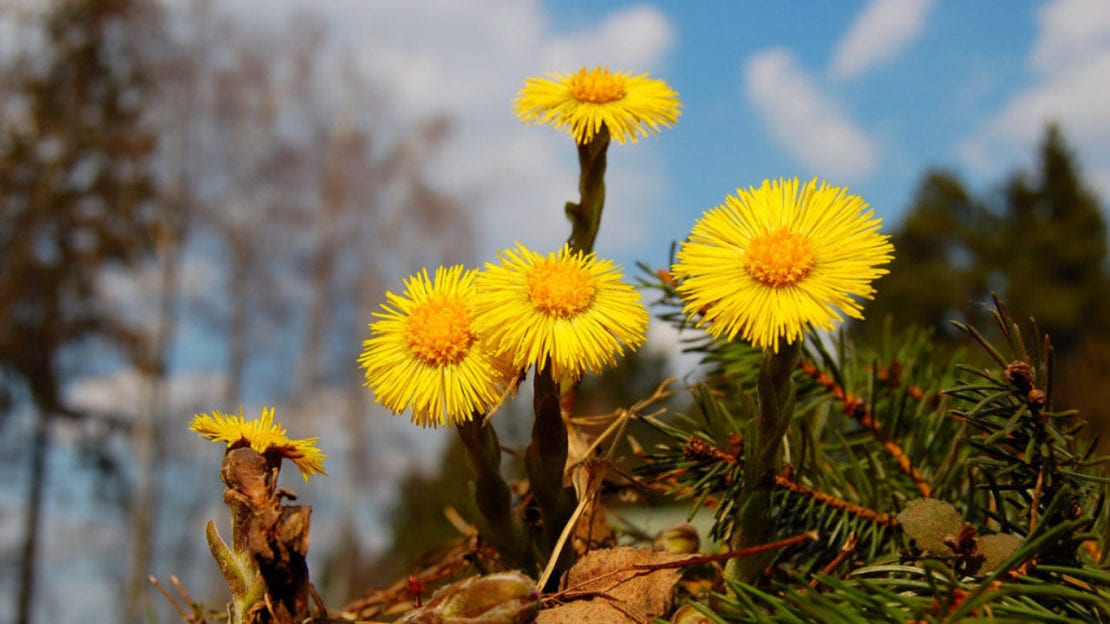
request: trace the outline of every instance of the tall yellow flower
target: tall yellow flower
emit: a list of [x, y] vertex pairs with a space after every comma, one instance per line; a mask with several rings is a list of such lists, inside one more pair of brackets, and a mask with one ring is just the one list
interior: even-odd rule
[[437, 268], [433, 282], [425, 270], [405, 280], [405, 292], [401, 295], [387, 293], [388, 304], [383, 304], [381, 312], [373, 314], [379, 319], [370, 325], [371, 337], [363, 343], [364, 349], [357, 361], [365, 370], [366, 385], [373, 390], [377, 401], [395, 413], [411, 409], [413, 421], [423, 426], [436, 426], [467, 421], [477, 412], [484, 412], [501, 400], [515, 376], [515, 371], [488, 349], [475, 328], [474, 297], [474, 271], [455, 266]]
[[638, 136], [656, 135], [659, 129], [672, 126], [679, 118], [681, 104], [676, 93], [662, 80], [648, 78], [647, 73], [633, 76], [623, 72], [611, 73], [608, 68], [598, 67], [590, 72], [584, 67], [576, 73], [548, 73], [547, 78], [533, 77], [527, 78], [514, 103], [515, 114], [525, 123], [550, 124], [573, 135], [578, 144], [588, 144], [604, 125], [613, 139], [622, 144], [627, 140], [638, 142]]
[[476, 279], [480, 294], [477, 307], [479, 328], [489, 335], [492, 344], [520, 370], [534, 365], [542, 371], [549, 362], [553, 378], [558, 381], [578, 379], [586, 371], [599, 372], [627, 348], [634, 350], [644, 343], [648, 321], [648, 314], [637, 291], [622, 280], [621, 269], [610, 260], [599, 260], [594, 253], [572, 252], [567, 244], [558, 252], [543, 256], [518, 244], [516, 250], [506, 249], [500, 255], [501, 265], [489, 263]]
[[684, 312], [715, 337], [733, 338], [737, 335], [759, 347], [777, 352], [781, 341], [792, 343], [800, 339], [807, 325], [828, 330], [845, 316], [862, 319], [860, 298], [873, 298], [872, 281], [888, 271], [878, 267], [891, 261], [893, 249], [888, 236], [879, 233], [881, 221], [860, 197], [815, 179], [803, 185], [796, 180], [764, 181], [760, 188], [738, 189], [735, 197], [727, 196], [725, 204], [706, 212], [695, 225], [688, 240], [680, 247], [672, 273], [679, 280], [678, 291], [685, 301]]
[[295, 440], [287, 438], [284, 426], [274, 422], [274, 407], [264, 407], [258, 420], [245, 421], [241, 412], [237, 415], [227, 415], [216, 412], [195, 415], [190, 424], [189, 429], [214, 442], [225, 442], [229, 449], [249, 446], [257, 452], [264, 455], [270, 453], [289, 459], [295, 463], [306, 483], [312, 474], [326, 475], [323, 463], [326, 456], [316, 447], [317, 437]]

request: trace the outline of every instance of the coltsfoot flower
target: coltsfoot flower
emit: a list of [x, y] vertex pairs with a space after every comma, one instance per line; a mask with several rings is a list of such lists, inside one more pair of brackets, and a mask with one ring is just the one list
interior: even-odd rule
[[546, 124], [568, 131], [579, 145], [589, 143], [604, 125], [608, 130], [612, 139], [622, 144], [626, 141], [638, 142], [638, 136], [656, 135], [660, 129], [672, 126], [681, 114], [681, 104], [676, 93], [664, 81], [650, 78], [646, 73], [634, 76], [621, 72], [611, 73], [609, 69], [600, 67], [590, 71], [583, 67], [576, 74], [548, 73], [546, 78], [534, 77], [527, 78], [514, 103], [515, 114], [524, 122]]
[[386, 293], [388, 301], [374, 316], [380, 319], [370, 324], [371, 337], [365, 341], [357, 363], [365, 370], [366, 385], [372, 389], [378, 402], [395, 413], [411, 410], [413, 421], [423, 426], [439, 426], [471, 420], [476, 412], [483, 412], [502, 401], [517, 372], [490, 351], [475, 326], [475, 308], [474, 271], [456, 267], [438, 267], [433, 281], [425, 270], [405, 280], [405, 292], [400, 295]]
[[815, 179], [801, 186], [797, 180], [764, 181], [760, 188], [738, 189], [735, 196], [727, 196], [724, 204], [706, 212], [696, 223], [688, 240], [681, 245], [672, 270], [687, 315], [715, 337], [731, 340], [737, 335], [759, 347], [777, 353], [781, 342], [788, 344], [800, 340], [808, 325], [830, 331], [843, 315], [861, 320], [863, 308], [857, 299], [873, 298], [872, 281], [888, 271], [879, 267], [892, 261], [893, 248], [887, 236], [879, 233], [881, 222], [859, 197]]
[[326, 456], [316, 446], [317, 438], [289, 439], [282, 424], [274, 422], [274, 407], [264, 407], [258, 420], [245, 421], [241, 412], [237, 415], [222, 414], [218, 411], [195, 415], [188, 428], [213, 442], [225, 442], [228, 449], [248, 447], [262, 455], [273, 454], [292, 460], [306, 482], [312, 474], [327, 475], [323, 463]]
[[572, 252], [566, 244], [560, 251], [543, 256], [518, 244], [516, 250], [508, 249], [499, 254], [501, 264], [488, 263], [476, 280], [479, 292], [477, 311], [479, 328], [489, 335], [492, 345], [519, 370], [533, 366], [542, 371], [550, 363], [553, 378], [558, 381], [579, 379], [585, 371], [599, 372], [607, 365], [615, 365], [615, 356], [640, 347], [645, 341], [649, 315], [636, 289], [623, 281], [620, 269], [610, 260], [598, 259], [594, 253]]

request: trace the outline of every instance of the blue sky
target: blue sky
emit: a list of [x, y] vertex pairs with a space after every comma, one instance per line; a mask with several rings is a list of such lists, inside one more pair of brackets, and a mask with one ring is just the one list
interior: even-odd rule
[[1110, 2], [1099, 0], [1026, 0], [969, 2], [950, 0], [864, 0], [831, 2], [719, 1], [710, 2], [503, 0], [333, 0], [311, 3], [300, 0], [241, 0], [222, 7], [252, 20], [275, 19], [302, 8], [322, 13], [331, 26], [334, 53], [352, 60], [395, 104], [397, 128], [428, 113], [446, 113], [455, 120], [455, 138], [435, 166], [444, 189], [474, 200], [481, 261], [517, 240], [539, 248], [555, 248], [567, 233], [560, 206], [575, 195], [575, 152], [567, 137], [549, 128], [527, 128], [512, 118], [511, 101], [526, 76], [602, 65], [665, 79], [680, 93], [685, 109], [679, 124], [656, 139], [613, 148], [610, 159], [609, 200], [597, 250], [628, 265], [638, 259], [662, 264], [669, 242], [683, 237], [699, 213], [720, 203], [726, 194], [771, 177], [822, 177], [862, 195], [886, 220], [897, 221], [927, 167], [952, 168], [977, 190], [985, 191], [1019, 166], [1028, 166], [1047, 119], [1060, 120], [1088, 175], [1103, 196], [1110, 196], [1110, 109], [1101, 90], [1110, 80]]
[[935, 0], [870, 0], [851, 2], [658, 2], [610, 1], [369, 3], [338, 0], [321, 5], [340, 18], [354, 43], [346, 51], [364, 59], [368, 74], [384, 81], [409, 111], [443, 110], [456, 115], [458, 143], [444, 156], [442, 180], [481, 197], [482, 259], [517, 240], [552, 249], [565, 235], [560, 206], [575, 193], [573, 145], [551, 128], [526, 128], [511, 118], [510, 102], [525, 76], [599, 65], [662, 77], [680, 93], [685, 111], [676, 127], [637, 145], [615, 146], [610, 152], [609, 201], [598, 250], [628, 265], [636, 260], [663, 263], [669, 242], [683, 237], [699, 213], [720, 203], [726, 194], [771, 177], [821, 177], [858, 193], [893, 225], [907, 206], [925, 169], [939, 165], [957, 171], [975, 190], [986, 191], [1018, 167], [1028, 166], [1047, 119], [1060, 120], [1089, 178], [1104, 197], [1110, 195], [1110, 110], [1099, 90], [1110, 81], [1110, 4], [1101, 0], [962, 2]]
[[[1097, 94], [1097, 83], [1110, 84], [1105, 60], [1110, 52], [1110, 2], [950, 2], [919, 0], [794, 3], [766, 2], [639, 3], [635, 2], [548, 2], [557, 29], [578, 30], [617, 14], [649, 7], [664, 19], [672, 37], [656, 71], [680, 92], [686, 109], [679, 124], [660, 139], [660, 152], [671, 180], [669, 199], [681, 225], [734, 189], [774, 176], [824, 177], [861, 195], [888, 221], [895, 222], [904, 211], [925, 169], [936, 165], [954, 170], [977, 190], [987, 190], [1016, 168], [1028, 165], [1047, 118], [1059, 119], [1090, 175], [1101, 182], [1099, 190], [1106, 196], [1108, 153], [1090, 135], [1105, 138], [1110, 124], [1110, 106], [1087, 114], [1077, 105], [1052, 105]], [[1089, 76], [1079, 73], [1086, 63], [1096, 66]], [[651, 237], [656, 244], [668, 234], [656, 230]]]

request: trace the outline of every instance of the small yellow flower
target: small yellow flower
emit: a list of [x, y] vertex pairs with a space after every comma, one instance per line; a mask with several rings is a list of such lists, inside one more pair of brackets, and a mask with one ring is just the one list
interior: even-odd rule
[[287, 438], [284, 426], [273, 421], [274, 407], [267, 407], [262, 409], [261, 418], [249, 422], [245, 421], [241, 412], [236, 416], [222, 414], [218, 411], [195, 415], [190, 424], [189, 429], [214, 442], [225, 442], [229, 449], [249, 446], [260, 454], [275, 453], [294, 462], [306, 482], [312, 474], [327, 475], [323, 463], [326, 456], [316, 447], [317, 437], [294, 440]]
[[680, 247], [672, 273], [680, 281], [677, 290], [686, 302], [684, 312], [713, 335], [731, 340], [738, 334], [758, 347], [777, 352], [781, 341], [792, 343], [800, 339], [807, 326], [828, 330], [844, 315], [861, 320], [861, 305], [855, 298], [873, 298], [872, 281], [888, 271], [878, 267], [892, 260], [893, 249], [888, 236], [879, 233], [881, 222], [859, 197], [815, 179], [801, 186], [796, 180], [765, 181], [760, 188], [738, 189], [736, 197], [728, 196], [725, 204], [706, 212], [695, 225], [688, 240]]
[[363, 343], [364, 349], [357, 362], [365, 369], [366, 385], [372, 389], [378, 402], [395, 413], [412, 409], [412, 420], [422, 426], [437, 426], [468, 421], [477, 413], [485, 412], [500, 402], [517, 374], [508, 364], [491, 353], [474, 327], [474, 271], [455, 266], [450, 268], [439, 267], [432, 282], [425, 270], [405, 280], [404, 295], [386, 294], [389, 303], [382, 306], [383, 312], [373, 314], [380, 319], [370, 325], [371, 337]]
[[648, 314], [637, 291], [621, 280], [621, 270], [611, 260], [598, 260], [595, 254], [572, 252], [566, 244], [559, 252], [543, 256], [518, 244], [516, 250], [506, 250], [500, 254], [501, 265], [489, 263], [477, 279], [480, 294], [477, 309], [480, 328], [518, 370], [534, 366], [540, 371], [550, 362], [553, 378], [559, 381], [580, 378], [585, 371], [599, 372], [627, 348], [636, 349], [644, 343], [648, 321]]
[[574, 74], [548, 73], [546, 78], [528, 77], [513, 105], [517, 116], [526, 123], [550, 124], [573, 135], [578, 144], [588, 144], [605, 125], [613, 139], [622, 144], [627, 140], [638, 142], [637, 132], [640, 136], [656, 135], [660, 129], [672, 126], [681, 114], [679, 97], [664, 81], [650, 78], [646, 73], [634, 76], [621, 72], [611, 73], [608, 68], [598, 67], [590, 72], [584, 67]]

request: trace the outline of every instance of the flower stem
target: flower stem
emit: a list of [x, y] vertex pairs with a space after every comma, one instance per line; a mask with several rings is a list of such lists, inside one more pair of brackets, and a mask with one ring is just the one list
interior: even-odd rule
[[[550, 556], [562, 558], [562, 553], [551, 552], [555, 547], [562, 531], [572, 514], [575, 504], [573, 491], [563, 486], [563, 477], [568, 455], [568, 433], [563, 421], [560, 400], [560, 386], [552, 377], [550, 363], [535, 374], [533, 404], [535, 416], [533, 423], [531, 441], [525, 453], [525, 466], [532, 492], [540, 512], [543, 541], [540, 548]], [[565, 566], [559, 565], [558, 570], [562, 570]]]
[[[540, 512], [543, 538], [542, 550], [561, 560], [554, 568], [559, 573], [571, 564], [569, 551], [552, 553], [566, 524], [570, 519], [576, 503], [573, 491], [563, 486], [563, 476], [568, 456], [568, 433], [563, 418], [564, 406], [569, 413], [574, 408], [578, 383], [574, 382], [559, 383], [553, 377], [550, 362], [538, 367], [534, 379], [532, 440], [525, 453], [525, 466], [532, 492]], [[573, 252], [587, 254], [592, 251], [599, 227], [605, 199], [604, 177], [607, 165], [607, 151], [610, 141], [609, 131], [603, 124], [590, 142], [577, 145], [580, 170], [579, 185], [580, 201], [565, 203], [565, 212], [573, 227], [568, 243]], [[551, 577], [559, 578], [557, 573]]]
[[590, 142], [578, 145], [578, 157], [580, 169], [579, 187], [580, 199], [579, 203], [567, 202], [565, 206], [566, 213], [572, 224], [572, 232], [568, 242], [574, 252], [588, 253], [592, 251], [599, 227], [605, 199], [605, 187], [604, 178], [607, 165], [607, 150], [610, 143], [610, 133], [603, 124]]
[[471, 420], [459, 423], [456, 429], [466, 451], [475, 479], [475, 502], [488, 528], [483, 536], [493, 545], [507, 562], [516, 567], [526, 568], [529, 564], [528, 550], [524, 543], [524, 535], [520, 524], [514, 519], [511, 502], [511, 492], [500, 472], [501, 449], [495, 430], [483, 422], [481, 414], [475, 414]]
[[[771, 496], [781, 458], [782, 438], [788, 428], [793, 412], [793, 387], [791, 376], [797, 365], [800, 349], [800, 340], [783, 346], [777, 353], [767, 352], [757, 382], [759, 413], [755, 428], [754, 444], [745, 459], [744, 480], [740, 496], [740, 505], [730, 544], [732, 550], [746, 550], [763, 544], [773, 537], [775, 529], [771, 512]], [[767, 552], [756, 555], [729, 560], [724, 573], [727, 579], [751, 583], [759, 578], [774, 553]]]

